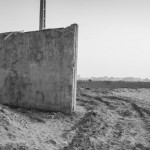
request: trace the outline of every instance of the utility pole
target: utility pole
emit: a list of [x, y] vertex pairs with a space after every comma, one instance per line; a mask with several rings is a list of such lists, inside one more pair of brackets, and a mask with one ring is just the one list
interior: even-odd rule
[[46, 0], [40, 0], [40, 12], [39, 25], [39, 30], [42, 30], [46, 28]]

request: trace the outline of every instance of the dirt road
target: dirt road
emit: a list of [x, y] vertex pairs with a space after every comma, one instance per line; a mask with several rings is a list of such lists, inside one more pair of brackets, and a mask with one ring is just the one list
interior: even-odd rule
[[150, 150], [150, 89], [115, 89], [117, 90], [101, 89], [79, 88], [77, 94], [77, 107], [75, 112], [71, 116], [67, 116], [59, 113], [46, 113], [38, 112], [34, 110], [31, 111], [22, 109], [15, 109], [0, 105], [0, 150], [12, 150], [13, 148], [16, 150]]

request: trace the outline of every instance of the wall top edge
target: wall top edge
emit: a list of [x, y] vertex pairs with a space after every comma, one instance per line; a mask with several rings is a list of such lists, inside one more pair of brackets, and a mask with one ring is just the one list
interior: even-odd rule
[[52, 31], [50, 30], [57, 31], [65, 31], [67, 29], [68, 30], [69, 28], [71, 32], [72, 30], [73, 32], [74, 28], [78, 28], [78, 24], [74, 23], [75, 24], [71, 24], [70, 26], [58, 28], [49, 28], [41, 30], [30, 31], [24, 32], [23, 30], [21, 31], [12, 31], [0, 33], [0, 35], [2, 35], [14, 33], [22, 33], [20, 34], [27, 33], [35, 33], [39, 32]]

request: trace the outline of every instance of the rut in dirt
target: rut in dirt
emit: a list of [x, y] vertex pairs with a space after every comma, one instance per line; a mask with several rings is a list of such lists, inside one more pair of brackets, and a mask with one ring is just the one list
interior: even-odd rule
[[77, 131], [75, 136], [69, 145], [62, 150], [67, 150], [86, 149], [86, 150], [90, 148], [95, 149], [95, 145], [92, 143], [94, 142], [93, 140], [94, 138], [92, 137], [95, 137], [100, 134], [102, 134], [99, 132], [103, 132], [104, 135], [107, 127], [107, 124], [102, 123], [104, 122], [99, 114], [95, 111], [90, 111], [83, 117], [81, 121], [78, 122], [72, 129]]
[[[134, 135], [130, 135], [130, 129], [132, 129], [136, 131], [136, 122], [132, 122], [132, 119], [136, 117], [138, 119], [143, 121], [145, 125], [145, 130], [149, 131], [149, 125], [150, 119], [149, 114], [150, 114], [149, 110], [139, 105], [131, 99], [129, 98], [110, 95], [110, 93], [106, 93], [101, 96], [97, 95], [93, 92], [94, 93], [82, 92], [84, 93], [80, 93], [80, 97], [77, 98], [77, 102], [78, 101], [86, 108], [87, 112], [83, 118], [72, 128], [72, 130], [76, 130], [76, 134], [70, 144], [62, 149], [65, 150], [77, 150], [75, 149], [84, 150], [105, 150], [114, 149], [112, 150], [121, 149], [126, 149], [133, 150], [141, 148], [141, 149], [150, 150], [149, 146], [146, 146], [150, 145], [150, 140], [147, 145], [143, 143], [142, 140], [137, 140], [135, 144], [134, 144], [129, 140], [130, 139], [123, 137], [128, 135], [129, 137], [133, 138]], [[111, 121], [106, 119], [113, 116], [113, 114], [115, 118], [115, 113], [118, 117], [118, 120], [117, 117], [116, 117], [113, 123], [109, 123], [114, 120], [111, 117]], [[110, 116], [104, 111], [108, 111], [111, 116]], [[138, 131], [136, 132], [140, 132], [142, 131]], [[123, 141], [120, 139], [124, 139]], [[104, 107], [99, 107], [102, 106]], [[109, 132], [110, 129], [110, 134]]]

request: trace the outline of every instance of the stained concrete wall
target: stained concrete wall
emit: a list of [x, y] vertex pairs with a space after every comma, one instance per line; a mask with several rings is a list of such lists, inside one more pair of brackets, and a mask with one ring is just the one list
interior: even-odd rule
[[0, 34], [0, 103], [18, 107], [35, 108], [48, 111], [60, 111], [69, 114], [75, 109], [76, 99], [76, 71], [77, 49], [77, 39], [78, 25], [74, 24], [66, 28], [54, 29], [50, 29], [39, 31], [20, 33], [15, 32], [11, 34], [12, 33], [6, 33]]

